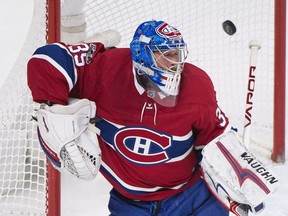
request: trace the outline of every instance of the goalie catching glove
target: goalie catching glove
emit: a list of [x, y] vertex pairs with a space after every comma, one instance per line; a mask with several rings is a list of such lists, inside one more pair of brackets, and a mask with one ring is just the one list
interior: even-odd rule
[[204, 147], [202, 151], [203, 158], [201, 162], [201, 167], [204, 179], [212, 193], [213, 193], [226, 208], [238, 215], [242, 215], [233, 211], [233, 205], [235, 202], [248, 205], [250, 210], [255, 214], [264, 208], [264, 200], [275, 191], [278, 186], [279, 182], [273, 173], [269, 170], [254, 156], [250, 152], [242, 143], [234, 131], [230, 131], [221, 135]]
[[65, 106], [56, 104], [51, 106], [45, 104], [41, 104], [40, 108], [37, 112], [38, 128], [37, 128], [39, 140], [42, 148], [54, 167], [60, 171], [65, 171], [81, 179], [88, 180], [94, 179], [99, 171], [101, 160], [101, 152], [97, 137], [97, 128], [93, 125], [89, 123], [91, 118], [94, 118], [96, 113], [96, 104], [86, 99], [70, 99], [69, 104]]

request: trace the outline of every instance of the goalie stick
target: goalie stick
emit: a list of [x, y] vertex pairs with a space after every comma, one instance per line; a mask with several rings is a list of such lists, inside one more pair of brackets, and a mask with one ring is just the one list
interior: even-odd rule
[[249, 74], [247, 90], [246, 99], [245, 119], [244, 123], [243, 140], [244, 145], [248, 148], [249, 146], [251, 130], [252, 115], [253, 103], [253, 98], [255, 86], [256, 77], [255, 74], [257, 58], [257, 53], [258, 51], [261, 47], [260, 42], [255, 40], [251, 40], [249, 43], [249, 47], [251, 51], [250, 58]]

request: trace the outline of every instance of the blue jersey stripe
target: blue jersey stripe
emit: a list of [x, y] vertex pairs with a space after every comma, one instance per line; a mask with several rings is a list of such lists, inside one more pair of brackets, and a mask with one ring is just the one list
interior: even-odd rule
[[46, 55], [48, 56], [60, 65], [66, 72], [71, 79], [73, 83], [73, 85], [75, 85], [77, 80], [76, 79], [75, 74], [73, 57], [71, 56], [67, 50], [59, 46], [59, 44], [49, 44], [47, 45], [39, 48], [35, 51], [34, 55], [40, 54], [41, 55]]
[[[162, 161], [159, 161], [159, 163], [167, 162], [177, 160], [178, 157], [184, 157], [192, 150], [194, 142], [194, 137], [192, 132], [190, 136], [177, 137], [177, 138], [171, 135], [160, 133], [170, 138], [171, 142], [170, 146], [164, 149], [160, 148], [159, 145], [152, 145], [153, 143], [150, 146], [149, 154], [156, 154], [160, 152], [165, 152], [166, 156], [167, 154], [167, 159]], [[149, 128], [139, 127], [121, 127], [119, 128], [115, 125], [114, 124], [103, 119], [103, 120], [97, 123], [96, 127], [100, 129], [101, 132], [100, 135], [105, 142], [110, 145], [116, 150], [117, 149], [115, 141], [115, 135], [120, 131], [127, 129], [131, 129], [132, 133], [134, 129], [144, 129], [148, 131], [150, 131], [154, 133], [159, 133]], [[133, 136], [129, 136], [129, 138], [125, 139], [125, 144], [127, 148], [132, 149], [134, 148], [134, 142], [136, 138], [134, 140]], [[150, 137], [143, 137], [144, 140]]]
[[100, 169], [102, 172], [109, 176], [109, 178], [110, 178], [115, 182], [116, 182], [117, 185], [127, 192], [131, 194], [145, 194], [150, 192], [148, 192], [133, 190], [129, 189], [122, 185], [107, 169], [104, 168], [106, 167], [101, 166]]
[[172, 188], [167, 188], [158, 186], [150, 188], [146, 188], [138, 187], [133, 186], [126, 183], [122, 180], [114, 173], [112, 171], [112, 173], [107, 169], [111, 169], [110, 168], [106, 169], [107, 164], [106, 166], [103, 162], [100, 168], [101, 172], [108, 176], [114, 182], [120, 187], [127, 192], [131, 194], [139, 194], [143, 195], [148, 193], [155, 192], [163, 190], [175, 190], [183, 187], [187, 185], [188, 182], [183, 183], [176, 186]]

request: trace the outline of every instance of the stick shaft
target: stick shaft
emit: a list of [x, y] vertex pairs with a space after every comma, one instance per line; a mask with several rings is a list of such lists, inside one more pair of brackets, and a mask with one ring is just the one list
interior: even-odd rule
[[252, 119], [253, 99], [255, 86], [256, 79], [255, 72], [256, 71], [257, 55], [258, 51], [261, 47], [259, 42], [257, 41], [250, 41], [249, 45], [250, 51], [251, 49], [250, 55], [249, 74], [248, 78], [248, 82], [246, 98], [245, 121], [244, 119], [244, 123], [243, 140], [244, 145], [248, 148], [250, 141], [251, 127]]

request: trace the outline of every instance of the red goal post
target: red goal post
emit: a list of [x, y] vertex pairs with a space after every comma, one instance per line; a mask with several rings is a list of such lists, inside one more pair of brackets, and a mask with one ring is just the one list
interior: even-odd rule
[[286, 0], [275, 0], [275, 38], [274, 65], [274, 130], [274, 140], [273, 151], [271, 157], [274, 162], [283, 163], [285, 162], [285, 106], [286, 98], [285, 94], [286, 66], [285, 61], [286, 63]]
[[[118, 30], [122, 38], [119, 47], [128, 47], [135, 29], [139, 23], [149, 19], [162, 19], [178, 27], [184, 36], [190, 52], [188, 61], [204, 69], [213, 80], [219, 101], [219, 105], [239, 130], [240, 135], [243, 131], [245, 110], [245, 94], [248, 76], [247, 72], [249, 65], [249, 50], [248, 45], [250, 40], [259, 40], [261, 44], [257, 61], [257, 73], [252, 121], [251, 142], [251, 149], [267, 159], [271, 157], [274, 162], [284, 163], [285, 159], [285, 58], [286, 36], [286, 0], [241, 0], [233, 0], [217, 5], [213, 0], [197, 1], [186, 0], [180, 1], [149, 0], [145, 1], [124, 1], [108, 0], [104, 1], [86, 0], [64, 0], [71, 4], [81, 1], [85, 2], [80, 12], [84, 14], [86, 29], [85, 34], [88, 39], [95, 34], [110, 29]], [[61, 29], [61, 14], [63, 0], [34, 0], [34, 15], [26, 41], [15, 64], [0, 91], [0, 199], [0, 215], [36, 215], [61, 216], [61, 197], [60, 176], [46, 160], [45, 156], [39, 147], [35, 128], [36, 123], [30, 120], [37, 105], [33, 103], [26, 81], [26, 63], [38, 46], [59, 41]], [[222, 23], [227, 20], [234, 22], [236, 32], [230, 35], [225, 33], [222, 28]]]
[[[46, 192], [47, 190], [46, 199], [46, 216], [61, 216], [61, 175], [52, 165], [47, 158], [46, 160], [47, 166], [47, 179]], [[61, 41], [61, 0], [47, 0], [46, 4], [47, 8], [46, 11], [47, 15], [46, 24], [47, 28], [46, 39], [47, 43], [52, 43]]]

